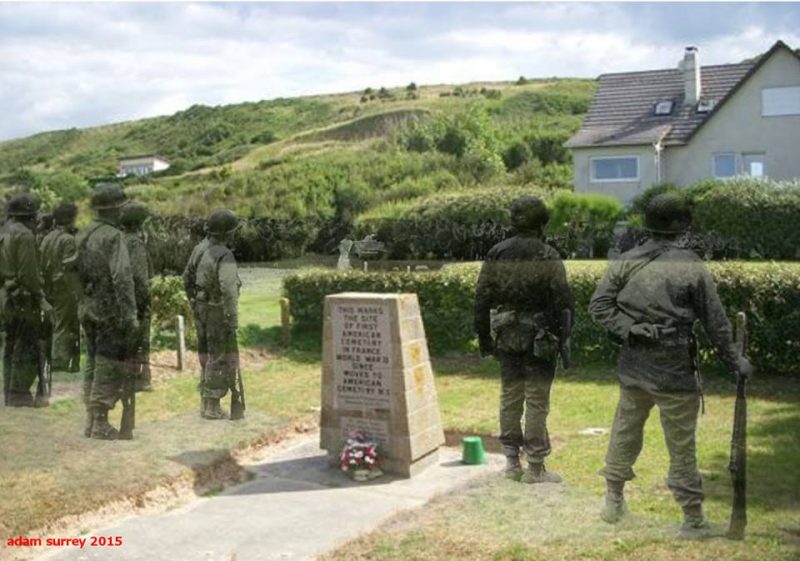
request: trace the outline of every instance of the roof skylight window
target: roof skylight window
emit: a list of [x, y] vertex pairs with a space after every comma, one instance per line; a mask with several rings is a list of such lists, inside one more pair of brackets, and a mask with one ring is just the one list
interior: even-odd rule
[[654, 114], [658, 116], [662, 116], [669, 115], [672, 113], [674, 105], [673, 101], [669, 100], [670, 101], [661, 101], [655, 104], [654, 110]]
[[716, 105], [716, 100], [712, 99], [701, 99], [697, 104], [696, 109], [698, 113], [708, 113], [713, 110]]

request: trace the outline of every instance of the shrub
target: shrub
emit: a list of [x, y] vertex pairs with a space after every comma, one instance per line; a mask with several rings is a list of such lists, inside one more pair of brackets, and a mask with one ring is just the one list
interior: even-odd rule
[[180, 315], [184, 316], [186, 329], [186, 342], [188, 347], [195, 348], [197, 343], [197, 339], [193, 324], [193, 318], [190, 305], [185, 295], [182, 279], [177, 276], [156, 276], [151, 281], [150, 288], [152, 317], [151, 322], [151, 338], [154, 349], [175, 348], [176, 336], [176, 317]]
[[[358, 271], [309, 270], [289, 276], [284, 281], [284, 293], [290, 299], [293, 318], [297, 329], [319, 333], [322, 326], [324, 295], [347, 291], [384, 292], [412, 292], [418, 295], [430, 347], [436, 353], [474, 348], [473, 321], [473, 300], [479, 265], [471, 263], [451, 266], [439, 271], [420, 273], [365, 273]], [[748, 314], [749, 328], [748, 353], [759, 370], [759, 376], [781, 373], [800, 374], [800, 365], [797, 361], [800, 345], [800, 264], [713, 263], [709, 267], [728, 315], [731, 319], [740, 309]], [[566, 261], [566, 267], [576, 306], [576, 313], [572, 344], [577, 359], [584, 361], [608, 361], [616, 352], [604, 330], [592, 322], [587, 311], [590, 298], [606, 268], [604, 262]], [[708, 361], [714, 354], [707, 342], [701, 337], [701, 356]]]

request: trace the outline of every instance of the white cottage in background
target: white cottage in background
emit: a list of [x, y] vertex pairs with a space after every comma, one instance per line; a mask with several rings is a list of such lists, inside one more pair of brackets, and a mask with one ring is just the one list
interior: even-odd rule
[[119, 166], [118, 177], [124, 177], [130, 175], [142, 176], [168, 169], [170, 165], [169, 161], [162, 157], [155, 155], [144, 155], [140, 156], [132, 156], [120, 158]]
[[755, 62], [709, 66], [700, 66], [697, 48], [687, 47], [679, 68], [600, 75], [593, 103], [580, 129], [566, 144], [573, 153], [575, 191], [613, 195], [626, 204], [651, 185], [664, 183], [687, 186], [708, 178], [728, 178], [739, 175], [785, 179], [800, 178], [800, 56], [779, 40], [772, 48]]

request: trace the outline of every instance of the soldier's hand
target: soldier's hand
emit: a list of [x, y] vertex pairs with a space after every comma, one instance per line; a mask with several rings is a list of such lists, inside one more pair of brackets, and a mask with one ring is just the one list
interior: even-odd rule
[[486, 340], [484, 339], [479, 341], [479, 352], [481, 358], [487, 358], [493, 356], [494, 352], [493, 344], [491, 340]]
[[652, 339], [656, 339], [658, 335], [657, 329], [654, 325], [646, 323], [639, 323], [631, 326], [630, 330], [629, 335], [643, 338]]
[[737, 374], [746, 378], [750, 378], [753, 372], [753, 368], [749, 360], [745, 356], [740, 356], [738, 360], [737, 367]]

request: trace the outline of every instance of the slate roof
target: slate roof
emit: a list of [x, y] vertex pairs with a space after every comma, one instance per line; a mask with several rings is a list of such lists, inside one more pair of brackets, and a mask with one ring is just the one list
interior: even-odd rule
[[[764, 56], [754, 62], [708, 66], [701, 66], [701, 100], [716, 100], [716, 107], [708, 113], [697, 113], [695, 105], [684, 105], [684, 88], [683, 73], [679, 68], [648, 71], [606, 74], [600, 76], [594, 100], [578, 132], [566, 142], [566, 147], [576, 147], [654, 144], [660, 141], [665, 146], [686, 144], [697, 129], [714, 115], [717, 111], [754, 72], [778, 49], [789, 48], [779, 40]], [[674, 101], [674, 109], [670, 115], [662, 116], [653, 115], [656, 102]]]

